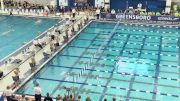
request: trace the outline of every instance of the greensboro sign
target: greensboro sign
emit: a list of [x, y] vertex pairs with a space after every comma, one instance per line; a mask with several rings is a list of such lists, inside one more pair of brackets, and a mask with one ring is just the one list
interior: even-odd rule
[[127, 15], [117, 14], [116, 17], [118, 19], [123, 19], [136, 20], [151, 20], [151, 16], [147, 16], [135, 15]]

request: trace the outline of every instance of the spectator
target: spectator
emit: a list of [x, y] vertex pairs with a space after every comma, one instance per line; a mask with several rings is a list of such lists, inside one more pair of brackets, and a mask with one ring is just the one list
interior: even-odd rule
[[20, 72], [19, 68], [16, 68], [14, 72], [16, 72], [19, 76]]
[[76, 101], [81, 101], [81, 96], [78, 96], [78, 100]]
[[75, 29], [73, 24], [71, 31], [71, 36], [74, 36], [75, 34]]
[[10, 99], [13, 93], [13, 92], [10, 88], [10, 86], [7, 86], [6, 90], [3, 92], [3, 96], [8, 100], [6, 101], [11, 101], [11, 99]]
[[14, 82], [14, 86], [17, 87], [19, 84], [20, 83], [19, 70], [15, 70], [14, 72], [15, 76], [12, 76], [12, 78]]
[[63, 101], [61, 96], [59, 94], [56, 98], [56, 101]]
[[46, 45], [46, 42], [42, 39], [38, 39], [37, 41], [41, 46]]
[[34, 87], [35, 101], [41, 101], [41, 94], [42, 92], [40, 87], [39, 84], [35, 84], [37, 85]]
[[87, 23], [89, 21], [89, 17], [87, 15], [86, 19]]
[[113, 97], [113, 101], [116, 101], [116, 97]]
[[71, 23], [74, 23], [76, 19], [75, 18], [74, 16], [71, 21], [73, 22]]
[[47, 95], [44, 100], [45, 101], [54, 101], [51, 99], [53, 98], [49, 96], [49, 93], [45, 94]]
[[55, 32], [58, 32], [56, 33], [61, 34], [61, 30], [56, 29]]
[[70, 97], [70, 101], [74, 101], [74, 98], [71, 94]]
[[66, 30], [65, 35], [65, 36], [68, 42], [69, 38], [69, 35], [68, 34], [69, 30]]
[[24, 94], [23, 94], [20, 100], [18, 101], [26, 101], [26, 98]]
[[62, 15], [63, 16], [64, 16], [65, 8], [63, 4], [62, 5], [62, 1], [60, 4], [60, 11]]
[[100, 16], [100, 10], [99, 7], [96, 11], [96, 14], [98, 20]]
[[63, 101], [67, 101], [68, 100], [68, 96], [64, 94], [64, 96]]
[[51, 35], [51, 40], [55, 40], [55, 35]]
[[66, 43], [68, 41], [66, 36], [63, 36], [63, 43]]
[[36, 69], [36, 63], [35, 56], [32, 56], [31, 61], [29, 64], [31, 68], [31, 72], [34, 72]]
[[14, 74], [16, 75], [12, 76], [12, 78], [14, 82], [14, 83], [13, 87], [17, 87], [19, 85], [20, 81], [20, 75], [19, 77], [20, 73], [20, 72], [19, 68], [17, 68], [14, 70]]
[[15, 96], [16, 95], [12, 95], [10, 98], [10, 101], [18, 101]]
[[39, 42], [38, 40], [34, 40], [33, 42], [34, 46], [38, 47], [42, 49], [43, 47]]
[[55, 43], [57, 47], [61, 46], [62, 44], [62, 42], [61, 42], [59, 37], [56, 37]]
[[3, 76], [3, 72], [4, 71], [0, 70], [0, 81]]
[[51, 53], [54, 53], [55, 51], [55, 47], [53, 43], [54, 42], [50, 42], [50, 49]]
[[87, 96], [86, 101], [91, 101], [90, 97], [88, 97]]
[[113, 8], [111, 11], [111, 13], [114, 19], [115, 17], [116, 19], [116, 12]]
[[76, 13], [76, 9], [74, 7], [72, 10], [73, 18], [75, 18]]

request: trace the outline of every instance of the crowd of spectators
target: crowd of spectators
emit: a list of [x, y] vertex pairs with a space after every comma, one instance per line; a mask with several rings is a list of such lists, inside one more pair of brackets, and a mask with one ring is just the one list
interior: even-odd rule
[[22, 8], [33, 9], [37, 9], [35, 8], [39, 9], [43, 9], [44, 8], [43, 5], [37, 4], [32, 4], [27, 1], [21, 2], [19, 0], [19, 2], [11, 0], [4, 0], [4, 6], [7, 8]]
[[9, 0], [5, 0], [3, 1], [4, 3], [4, 7], [7, 8], [13, 9], [11, 8], [20, 9], [45, 9], [45, 6], [48, 8], [49, 12], [53, 12], [55, 9], [53, 6], [49, 5], [35, 4], [30, 3], [27, 1], [19, 2], [21, 1]]
[[[75, 3], [73, 7], [64, 6], [60, 3], [61, 4], [57, 7], [55, 7], [51, 5], [34, 4], [33, 4], [27, 1], [22, 1], [24, 2], [20, 1], [10, 0], [5, 0], [3, 1], [4, 3], [4, 7], [6, 8], [10, 8], [10, 9], [14, 8], [15, 9], [20, 9], [18, 10], [23, 9], [48, 9], [48, 12], [52, 13], [55, 12], [62, 12], [62, 14], [63, 16], [65, 12], [70, 12], [74, 10], [72, 9], [76, 9], [76, 10], [79, 15], [79, 12], [85, 12], [87, 11], [90, 15], [94, 15], [93, 14], [96, 10], [97, 8], [93, 6], [92, 6], [89, 4], [77, 4]], [[98, 7], [102, 10], [100, 11], [105, 11], [104, 8], [105, 7]]]
[[[42, 91], [40, 86], [38, 85], [40, 84], [36, 84], [34, 88], [34, 97], [26, 96], [24, 94], [22, 95], [14, 95], [12, 91], [8, 85], [7, 89], [3, 92], [3, 97], [8, 101], [43, 101], [41, 100], [46, 101], [53, 101], [53, 99], [57, 101], [83, 101], [80, 95], [75, 98], [72, 94], [64, 94], [64, 96], [59, 95], [61, 94], [57, 95], [57, 97], [56, 98], [50, 97], [52, 96], [48, 93], [45, 94], [47, 95], [42, 98], [41, 93], [42, 95]], [[85, 101], [92, 101], [92, 100], [89, 96], [87, 97], [86, 97]], [[117, 101], [116, 98], [117, 97], [113, 97], [111, 101]], [[104, 97], [103, 101], [107, 101], [106, 97], [105, 99]]]

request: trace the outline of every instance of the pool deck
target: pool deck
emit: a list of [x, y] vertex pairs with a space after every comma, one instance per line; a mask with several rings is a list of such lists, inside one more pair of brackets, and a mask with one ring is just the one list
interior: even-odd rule
[[[29, 63], [31, 58], [28, 59], [23, 63], [18, 66], [19, 65], [15, 66], [18, 67], [20, 71], [20, 78], [24, 80], [29, 76], [32, 75], [30, 69]], [[0, 79], [0, 86], [1, 84], [0, 91], [0, 92], [4, 91], [8, 85], [12, 85], [13, 83], [12, 76], [14, 76], [14, 72], [12, 71], [9, 74], [8, 72], [8, 76], [7, 74], [1, 81]], [[49, 46], [50, 47], [49, 43], [42, 49], [37, 51], [35, 57], [36, 63], [37, 61], [37, 66], [40, 67], [43, 63], [43, 61], [42, 61], [44, 57], [43, 58], [43, 54], [42, 54], [44, 50], [50, 51], [50, 50]], [[4, 66], [0, 67], [5, 73], [9, 71], [10, 68], [12, 70], [12, 68], [14, 69], [15, 67], [11, 65], [10, 67], [8, 63], [7, 65], [2, 65]], [[75, 18], [79, 19], [83, 17], [85, 17], [83, 13], [82, 13]], [[66, 34], [64, 33], [59, 36], [60, 40], [63, 40], [63, 36]], [[65, 14], [64, 17], [66, 18], [70, 18], [69, 15], [70, 14]], [[79, 23], [75, 23], [75, 31], [77, 31], [77, 24]], [[18, 54], [20, 55], [17, 55], [17, 57], [22, 58], [22, 54]], [[72, 27], [68, 27], [69, 30]], [[52, 17], [54, 16], [49, 16]], [[9, 66], [8, 68], [6, 67]]]

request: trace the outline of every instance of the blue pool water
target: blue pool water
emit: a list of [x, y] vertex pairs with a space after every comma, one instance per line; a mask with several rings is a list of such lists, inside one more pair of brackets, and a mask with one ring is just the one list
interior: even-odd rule
[[0, 60], [14, 51], [23, 45], [24, 42], [27, 42], [31, 40], [37, 36], [38, 36], [38, 32], [43, 32], [49, 28], [57, 23], [58, 23], [59, 20], [55, 19], [39, 18], [25, 17], [7, 16], [0, 16], [0, 54]]
[[103, 101], [104, 97], [109, 101], [111, 101], [114, 96], [119, 100], [128, 101], [180, 101], [180, 62], [179, 58], [180, 50], [179, 48], [180, 44], [180, 32], [179, 27], [173, 27], [152, 25], [124, 24], [120, 24], [113, 35], [108, 42], [102, 49], [101, 53], [95, 55], [91, 62], [84, 71], [81, 76], [78, 76], [84, 68], [86, 63], [89, 62], [95, 52], [97, 51], [114, 27], [116, 23], [93, 22], [83, 30], [78, 37], [77, 37], [69, 44], [52, 60], [33, 77], [15, 93], [22, 94], [33, 95], [34, 81], [38, 82], [43, 91], [42, 95], [44, 96], [48, 91], [54, 99], [59, 93], [62, 97], [67, 91], [63, 87], [74, 87], [76, 95], [81, 95], [83, 101], [87, 96], [91, 97], [92, 101]]

